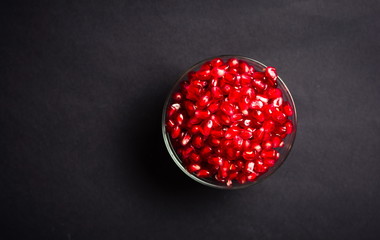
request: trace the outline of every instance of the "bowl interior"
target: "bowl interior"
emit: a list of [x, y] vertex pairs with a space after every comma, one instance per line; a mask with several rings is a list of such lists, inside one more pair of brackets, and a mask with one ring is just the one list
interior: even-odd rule
[[[297, 130], [297, 114], [294, 101], [288, 88], [279, 76], [277, 81], [278, 85], [278, 88], [282, 90], [284, 101], [288, 101], [294, 110], [294, 114], [290, 117], [287, 118], [292, 121], [294, 126], [294, 129], [292, 133], [286, 136], [284, 140], [284, 147], [275, 149], [280, 153], [280, 158], [276, 162], [274, 166], [270, 168], [267, 172], [261, 175], [253, 182], [248, 182], [244, 184], [240, 184], [234, 181], [231, 186], [226, 186], [226, 184], [220, 182], [215, 179], [210, 179], [200, 178], [193, 174], [187, 171], [183, 164], [181, 159], [173, 148], [169, 134], [167, 133], [165, 125], [166, 121], [166, 114], [167, 108], [171, 102], [171, 95], [180, 88], [180, 83], [187, 80], [188, 73], [192, 71], [197, 71], [204, 63], [218, 57], [213, 57], [202, 61], [189, 68], [179, 79], [172, 88], [165, 102], [162, 117], [162, 131], [165, 144], [172, 159], [184, 173], [194, 180], [200, 183], [214, 188], [225, 189], [235, 189], [244, 188], [256, 184], [274, 173], [283, 163], [287, 157], [291, 149], [295, 139]], [[224, 56], [217, 56], [224, 61], [228, 60], [230, 58], [235, 58], [246, 61], [249, 64], [255, 67], [255, 71], [260, 71], [267, 67], [263, 64], [253, 59], [247, 58], [249, 57], [222, 55]]]

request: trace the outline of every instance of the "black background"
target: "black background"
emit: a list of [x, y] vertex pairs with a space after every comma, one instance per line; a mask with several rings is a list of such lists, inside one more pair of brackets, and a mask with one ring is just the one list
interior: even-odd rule
[[[377, 239], [380, 234], [380, 160], [379, 156], [380, 135], [380, 64], [380, 1], [193, 1], [183, 2], [173, 1], [53, 1], [4, 4], [1, 8], [0, 144], [1, 148], [0, 175], [1, 239]], [[299, 122], [296, 143], [288, 160], [274, 175], [259, 185], [242, 190], [226, 191], [211, 189], [194, 182], [178, 169], [167, 154], [161, 135], [161, 112], [166, 95], [175, 81], [185, 69], [205, 58], [223, 54], [238, 54], [248, 56], [276, 67], [293, 94], [298, 110]]]

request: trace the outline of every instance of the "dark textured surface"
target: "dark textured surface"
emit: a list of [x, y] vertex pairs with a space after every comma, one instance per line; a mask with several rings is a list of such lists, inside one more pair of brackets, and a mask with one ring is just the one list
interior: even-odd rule
[[[0, 143], [0, 187], [1, 239], [287, 239], [378, 239], [380, 232], [380, 161], [379, 154], [380, 136], [380, 63], [380, 6], [379, 1], [193, 1], [186, 4], [175, 1], [96, 1], [51, 3], [54, 1], [19, 3], [1, 6]], [[225, 191], [210, 189], [194, 182], [177, 169], [167, 153], [160, 134], [160, 116], [165, 96], [182, 71], [203, 58], [221, 54], [239, 54], [248, 56], [276, 67], [292, 92], [299, 111], [299, 129], [294, 150], [288, 160], [276, 174], [257, 186], [239, 191]]]

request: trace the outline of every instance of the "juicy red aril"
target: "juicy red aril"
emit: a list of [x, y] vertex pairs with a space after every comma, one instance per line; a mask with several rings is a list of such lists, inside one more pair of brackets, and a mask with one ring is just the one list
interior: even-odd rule
[[264, 173], [273, 166], [280, 157], [280, 153], [278, 149], [284, 146], [284, 137], [294, 132], [293, 122], [288, 118], [294, 114], [291, 103], [287, 101], [282, 91], [277, 85], [277, 77], [276, 68], [268, 67], [262, 71], [256, 71], [254, 67], [245, 61], [234, 58], [224, 61], [219, 57], [203, 64], [198, 71], [192, 71], [187, 74], [187, 80], [181, 83], [179, 88], [171, 96], [171, 100], [167, 110], [165, 122], [167, 131], [174, 149], [181, 158], [183, 164], [189, 172], [200, 178], [209, 178], [229, 186], [255, 181]]
[[201, 166], [197, 164], [190, 164], [189, 166], [188, 164], [187, 170], [191, 173], [198, 171], [201, 169]]
[[201, 119], [205, 119], [209, 117], [210, 115], [210, 111], [206, 110], [196, 110], [195, 113], [195, 117]]
[[211, 176], [211, 175], [210, 171], [203, 169], [201, 169], [197, 174], [198, 177], [202, 178], [206, 178]]
[[283, 110], [284, 114], [288, 116], [292, 116], [293, 114], [293, 110], [289, 103], [287, 101], [283, 106]]

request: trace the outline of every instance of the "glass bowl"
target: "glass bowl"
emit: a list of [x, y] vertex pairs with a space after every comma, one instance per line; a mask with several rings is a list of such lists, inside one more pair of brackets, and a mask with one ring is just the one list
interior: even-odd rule
[[221, 58], [224, 62], [231, 58], [235, 58], [246, 62], [250, 65], [254, 66], [256, 72], [267, 67], [267, 66], [256, 60], [244, 56], [228, 55], [224, 55], [206, 59], [197, 63], [188, 69], [176, 82], [168, 95], [164, 105], [162, 116], [162, 131], [164, 142], [171, 157], [177, 166], [189, 177], [197, 182], [213, 188], [222, 189], [240, 189], [257, 184], [271, 175], [283, 164], [289, 154], [295, 140], [297, 129], [297, 113], [293, 98], [289, 90], [282, 79], [278, 75], [277, 82], [277, 88], [281, 89], [283, 100], [289, 102], [294, 112], [292, 116], [287, 118], [293, 122], [293, 131], [283, 139], [284, 146], [280, 148], [276, 148], [276, 151], [280, 153], [280, 157], [276, 162], [274, 166], [270, 167], [268, 171], [259, 176], [252, 182], [248, 182], [241, 184], [235, 181], [229, 186], [224, 183], [220, 182], [213, 178], [201, 178], [192, 173], [189, 172], [183, 164], [181, 159], [176, 152], [172, 144], [170, 136], [166, 128], [167, 108], [172, 102], [172, 95], [179, 90], [181, 82], [186, 81], [188, 77], [188, 72], [199, 70], [203, 64], [216, 58]]

